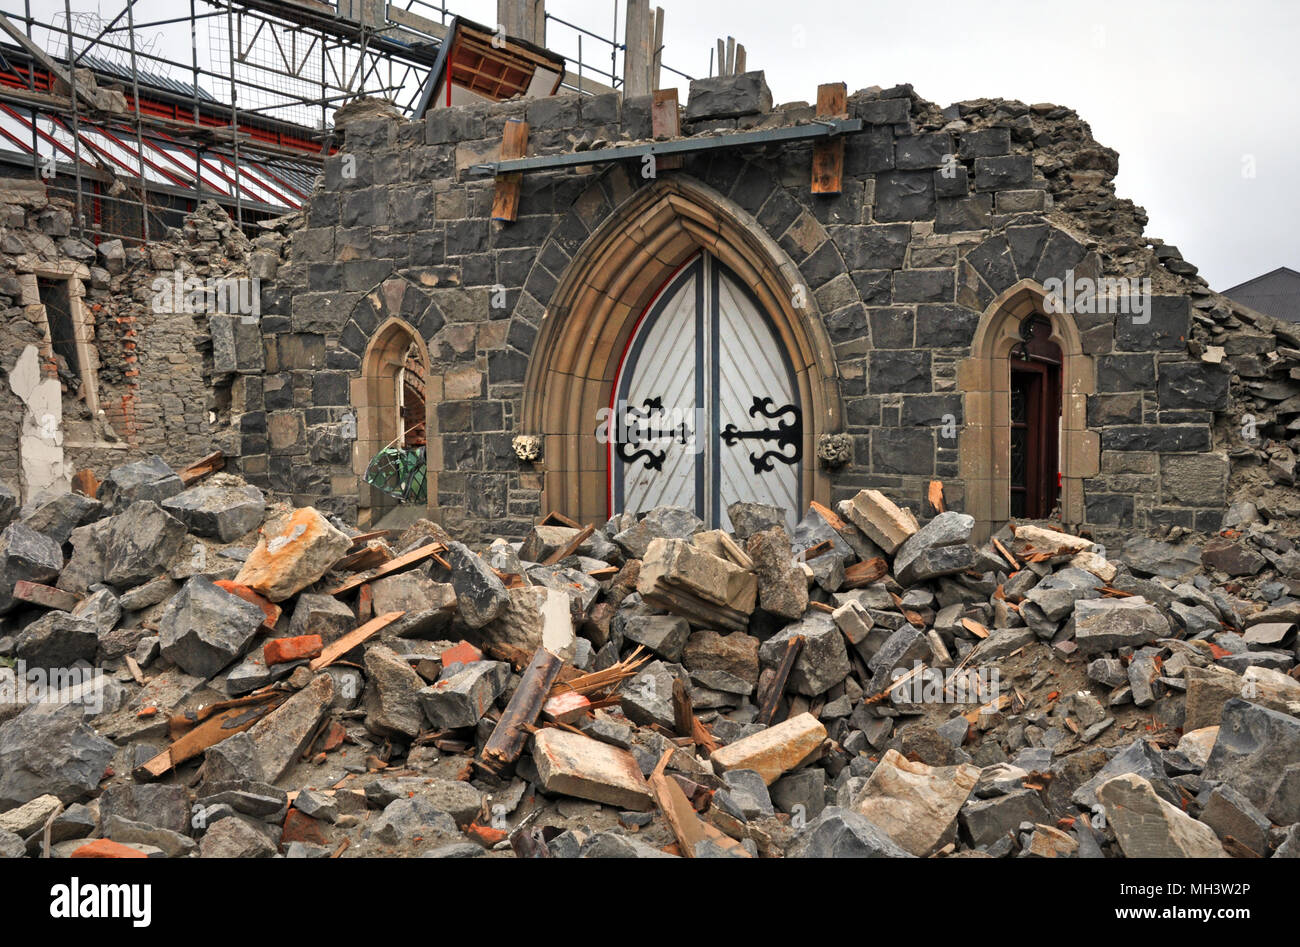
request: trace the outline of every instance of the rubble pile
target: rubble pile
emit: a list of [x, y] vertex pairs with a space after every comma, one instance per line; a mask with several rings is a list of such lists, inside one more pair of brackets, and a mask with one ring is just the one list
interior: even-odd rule
[[360, 531], [314, 509], [269, 505], [258, 489], [214, 469], [176, 471], [155, 457], [112, 470], [92, 497], [72, 492], [24, 507], [0, 484], [0, 850], [9, 857], [933, 857], [1295, 857], [1300, 854], [1300, 682], [1297, 678], [1298, 550], [1242, 508], [1222, 534], [1199, 546], [1135, 537], [1117, 554], [1041, 523], [1018, 523], [977, 544], [969, 515], [943, 511], [925, 523], [873, 490], [829, 508], [814, 503], [797, 525], [779, 508], [737, 503], [727, 511], [732, 531], [710, 530], [690, 511], [669, 507], [586, 527], [549, 515], [522, 541], [473, 550], [424, 519], [400, 534]]

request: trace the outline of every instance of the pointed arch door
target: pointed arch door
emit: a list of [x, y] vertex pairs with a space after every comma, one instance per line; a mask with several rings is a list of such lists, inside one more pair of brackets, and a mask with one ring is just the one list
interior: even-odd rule
[[731, 528], [725, 507], [738, 500], [768, 504], [787, 509], [792, 526], [800, 512], [804, 416], [791, 363], [769, 319], [747, 288], [731, 271], [708, 253], [700, 253], [679, 268], [651, 301], [634, 330], [623, 355], [614, 384], [607, 451], [611, 513], [643, 512], [664, 504], [691, 508], [711, 527]]

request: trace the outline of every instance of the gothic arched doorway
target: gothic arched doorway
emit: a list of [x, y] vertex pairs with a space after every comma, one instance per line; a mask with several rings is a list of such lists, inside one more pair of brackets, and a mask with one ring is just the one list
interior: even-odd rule
[[393, 317], [377, 329], [365, 353], [359, 386], [354, 391], [354, 403], [357, 413], [357, 439], [354, 451], [354, 467], [360, 479], [358, 495], [359, 521], [366, 526], [376, 524], [389, 512], [402, 504], [418, 507], [422, 514], [427, 505], [427, 429], [428, 409], [425, 390], [429, 369], [428, 349], [413, 328], [404, 321]]
[[[788, 431], [783, 456], [798, 456], [795, 464], [772, 463], [794, 470], [793, 505], [777, 489], [729, 496], [720, 488], [689, 504], [721, 523], [727, 502], [748, 500], [796, 506], [799, 516], [811, 500], [830, 503], [830, 479], [815, 461], [817, 435], [839, 431], [841, 413], [833, 351], [812, 296], [795, 265], [749, 213], [710, 188], [682, 174], [640, 189], [594, 231], [566, 269], [548, 307], [529, 365], [525, 385], [522, 431], [544, 436], [544, 509], [558, 510], [584, 523], [602, 521], [616, 506], [608, 438], [598, 436], [619, 402], [618, 390], [636, 339], [655, 322], [644, 318], [666, 288], [685, 292], [676, 279], [696, 260], [711, 260], [708, 266], [744, 305], [714, 306], [711, 296], [691, 306], [690, 358], [699, 369], [691, 385], [711, 379], [715, 360], [708, 356], [714, 326], [734, 333], [737, 320], [709, 316], [711, 306], [723, 316], [746, 311], [743, 326], [764, 326], [764, 354], [783, 364], [787, 401], [772, 392], [739, 392], [749, 400], [737, 417], [725, 417], [718, 411], [702, 425], [721, 442], [733, 423], [733, 447], [755, 480], [750, 453], [762, 457], [758, 438], [739, 435], [777, 428], [792, 418], [748, 414], [755, 396], [773, 398], [767, 410], [796, 405], [801, 423], [797, 437]], [[703, 471], [692, 465], [690, 478], [722, 476], [723, 464], [705, 460]], [[706, 383], [694, 405], [713, 410]], [[705, 363], [695, 363], [697, 343], [703, 339]], [[700, 284], [701, 292], [715, 284], [706, 272]]]

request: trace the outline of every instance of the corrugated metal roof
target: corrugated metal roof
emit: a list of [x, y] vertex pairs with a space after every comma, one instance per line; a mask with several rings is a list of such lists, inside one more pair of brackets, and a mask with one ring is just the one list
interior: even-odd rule
[[1280, 268], [1223, 291], [1223, 295], [1254, 310], [1276, 318], [1300, 323], [1300, 273], [1287, 267]]
[[[141, 85], [162, 89], [191, 98], [195, 96], [196, 87], [192, 84], [179, 81], [162, 74], [143, 69], [137, 69], [138, 80]], [[123, 80], [129, 85], [132, 81], [132, 74], [129, 65], [121, 65], [93, 55], [82, 54], [81, 63], [96, 72], [115, 76]], [[201, 87], [197, 87], [197, 92], [199, 101], [216, 103], [217, 99]]]

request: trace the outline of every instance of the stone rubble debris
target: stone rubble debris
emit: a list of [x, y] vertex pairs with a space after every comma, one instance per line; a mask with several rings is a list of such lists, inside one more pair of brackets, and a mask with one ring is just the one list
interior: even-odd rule
[[109, 471], [95, 499], [74, 494], [8, 512], [0, 541], [0, 856], [218, 857], [1296, 857], [1300, 838], [1300, 554], [1274, 531], [1229, 528], [1204, 548], [1135, 536], [1118, 554], [1044, 523], [1015, 523], [979, 543], [970, 516], [948, 511], [923, 521], [878, 491], [863, 491], [832, 510], [815, 503], [792, 530], [783, 511], [751, 503], [730, 508], [735, 533], [707, 529], [690, 511], [668, 507], [584, 529], [539, 524], [524, 541], [471, 549], [424, 520], [405, 531], [362, 532], [316, 509], [283, 507], [227, 473], [183, 481], [156, 457]]

